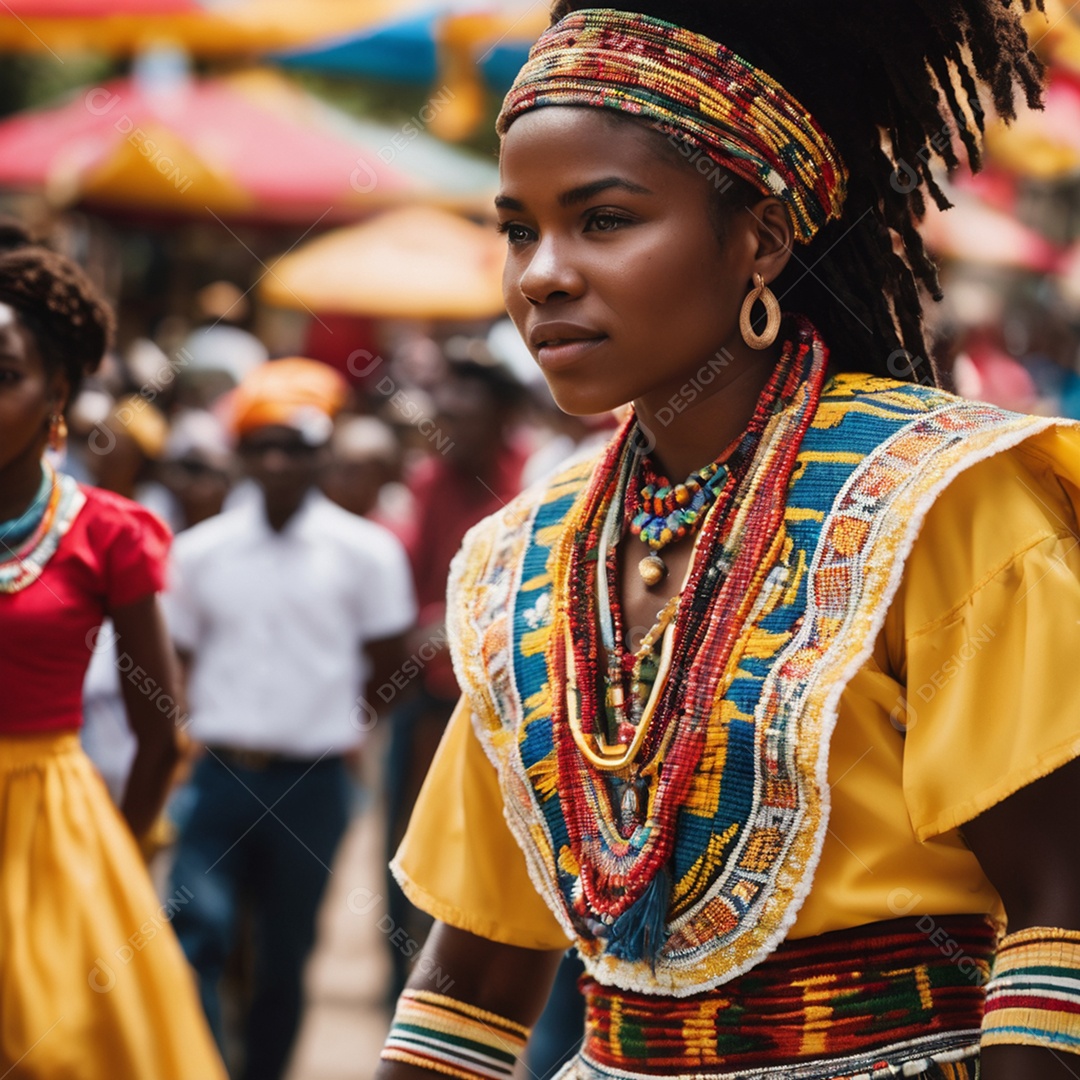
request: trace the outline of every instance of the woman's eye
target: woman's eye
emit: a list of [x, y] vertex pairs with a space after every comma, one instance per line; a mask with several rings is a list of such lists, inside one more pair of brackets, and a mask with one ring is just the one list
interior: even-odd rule
[[511, 222], [505, 222], [498, 225], [498, 232], [506, 236], [509, 244], [513, 245], [527, 242], [531, 237], [531, 231], [524, 226]]
[[591, 216], [588, 220], [586, 229], [594, 231], [611, 231], [629, 223], [626, 217], [608, 212], [599, 212]]
[[21, 377], [20, 373], [7, 369], [0, 368], [0, 385], [8, 385], [13, 384], [19, 381]]

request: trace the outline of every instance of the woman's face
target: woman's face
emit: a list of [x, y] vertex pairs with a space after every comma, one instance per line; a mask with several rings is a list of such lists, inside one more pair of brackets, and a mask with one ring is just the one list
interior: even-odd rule
[[716, 178], [703, 176], [675, 151], [656, 144], [664, 137], [642, 125], [593, 108], [544, 107], [518, 117], [504, 137], [500, 164], [501, 191], [497, 201], [500, 225], [509, 240], [503, 292], [509, 313], [538, 362], [561, 409], [572, 414], [599, 413], [635, 400], [659, 409], [695, 376], [743, 350], [737, 316], [752, 279], [758, 248], [754, 228], [738, 226], [747, 211], [736, 214], [723, 242], [718, 238], [711, 206]]
[[44, 450], [50, 415], [63, 405], [62, 376], [48, 374], [33, 336], [21, 321], [16, 310], [0, 302], [0, 469], [4, 469], [15, 460], [28, 454], [37, 457]]

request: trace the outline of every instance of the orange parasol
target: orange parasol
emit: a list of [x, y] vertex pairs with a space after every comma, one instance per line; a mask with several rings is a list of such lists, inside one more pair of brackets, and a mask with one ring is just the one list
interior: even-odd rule
[[276, 261], [260, 286], [262, 299], [273, 305], [324, 312], [407, 318], [483, 319], [499, 315], [503, 309], [500, 279], [506, 245], [490, 226], [483, 226], [434, 207], [412, 207], [391, 211], [358, 225], [324, 234]]

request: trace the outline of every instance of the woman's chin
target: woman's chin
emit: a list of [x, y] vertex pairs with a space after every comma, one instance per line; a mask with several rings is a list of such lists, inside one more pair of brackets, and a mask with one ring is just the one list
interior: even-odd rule
[[609, 387], [591, 387], [575, 384], [570, 380], [547, 379], [548, 386], [556, 404], [562, 412], [572, 416], [592, 416], [616, 411], [625, 406], [631, 398], [618, 395]]

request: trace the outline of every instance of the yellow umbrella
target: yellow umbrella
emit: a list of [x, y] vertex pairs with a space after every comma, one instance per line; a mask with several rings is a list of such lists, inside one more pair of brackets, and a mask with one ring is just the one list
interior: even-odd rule
[[68, 53], [89, 50], [125, 56], [162, 40], [177, 44], [194, 55], [217, 57], [282, 49], [349, 32], [413, 9], [421, 0], [241, 0], [237, 3], [169, 14], [116, 14], [90, 18], [20, 16], [0, 2], [0, 51]]
[[356, 226], [336, 230], [311, 241], [273, 263], [261, 286], [261, 298], [273, 305], [322, 312], [405, 318], [479, 319], [498, 316], [503, 310], [500, 280], [506, 245], [493, 230], [434, 207], [417, 206], [391, 211]]
[[[230, 215], [256, 212], [258, 202], [232, 178], [212, 165], [205, 155], [197, 153], [179, 136], [163, 124], [149, 124], [143, 129], [145, 140], [137, 143], [129, 139], [119, 144], [117, 152], [96, 168], [81, 177], [72, 173], [70, 190], [59, 190], [57, 185], [64, 182], [62, 174], [50, 178], [48, 193], [55, 204], [63, 205], [78, 198], [91, 203], [106, 204], [120, 208], [133, 207], [159, 212], [202, 216], [210, 206], [219, 214]], [[146, 146], [154, 146], [153, 155], [145, 153]], [[168, 167], [162, 170], [158, 162], [166, 162]]]

